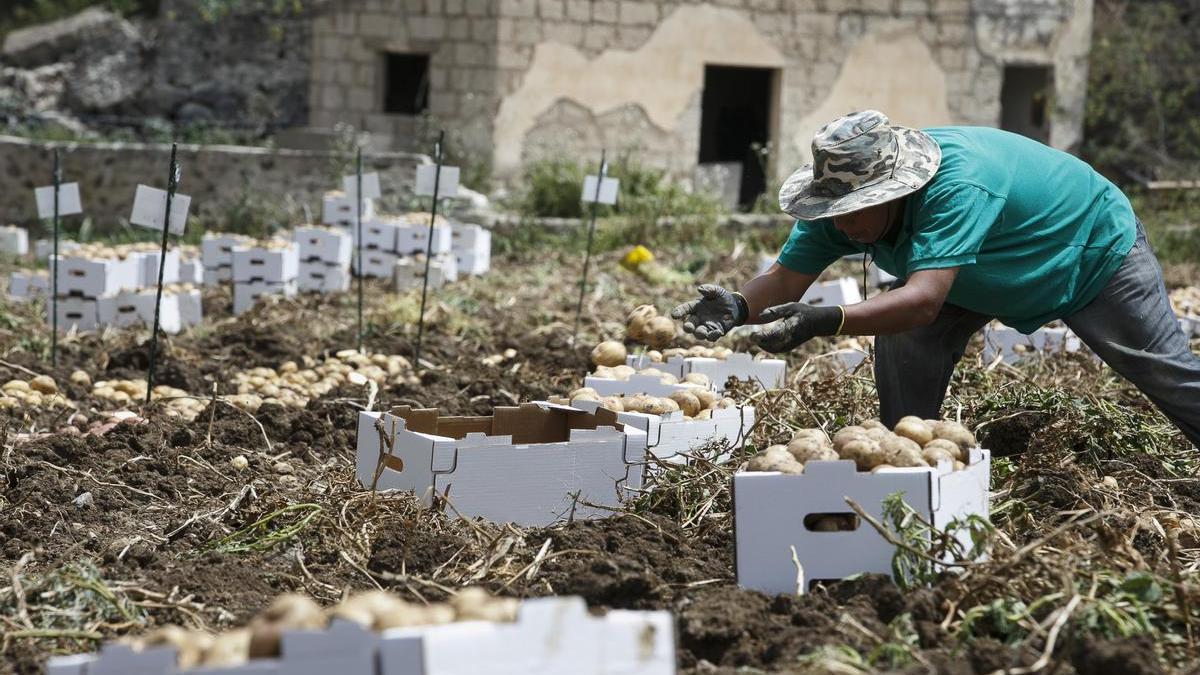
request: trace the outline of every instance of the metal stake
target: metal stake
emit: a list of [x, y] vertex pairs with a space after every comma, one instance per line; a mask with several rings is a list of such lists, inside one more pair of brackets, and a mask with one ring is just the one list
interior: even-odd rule
[[157, 284], [155, 311], [150, 344], [150, 353], [147, 378], [147, 389], [145, 401], [145, 405], [149, 406], [152, 394], [160, 319], [160, 311], [167, 250], [170, 225], [171, 206], [180, 178], [180, 167], [176, 160], [177, 154], [177, 144], [172, 143], [165, 212], [162, 230], [162, 236]]
[[586, 290], [589, 269], [601, 187], [605, 178], [607, 167], [605, 158], [607, 153], [603, 149], [597, 179], [595, 193], [591, 205], [590, 222], [588, 233], [584, 266], [580, 286], [580, 291], [573, 331], [572, 344], [576, 342]]
[[58, 290], [59, 241], [60, 234], [59, 219], [59, 191], [62, 179], [60, 157], [60, 150], [55, 147], [53, 157], [53, 244], [52, 267], [51, 273], [53, 286], [51, 303], [52, 327], [51, 349], [52, 353], [52, 366], [57, 368], [57, 350], [58, 316], [57, 308]]
[[357, 258], [358, 275], [357, 286], [357, 321], [358, 349], [360, 353], [364, 353], [363, 305], [364, 301], [364, 290], [363, 285], [364, 273], [362, 257], [363, 240], [362, 225], [362, 172], [363, 164], [361, 145], [357, 150], [356, 173], [356, 198]]
[[436, 171], [432, 201], [430, 222], [428, 232], [426, 254], [418, 328], [418, 334], [415, 349], [414, 367], [419, 370], [424, 326], [432, 243], [437, 213], [441, 173], [443, 161], [443, 145], [445, 132], [441, 129], [435, 148]]

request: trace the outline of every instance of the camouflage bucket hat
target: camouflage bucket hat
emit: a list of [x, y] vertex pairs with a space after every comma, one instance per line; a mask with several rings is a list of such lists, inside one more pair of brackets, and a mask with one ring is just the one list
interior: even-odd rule
[[788, 178], [779, 193], [780, 208], [786, 213], [802, 220], [828, 218], [884, 203], [912, 193], [924, 186], [935, 175], [941, 160], [941, 149], [930, 136], [918, 130], [892, 125], [884, 113], [868, 110], [850, 114], [827, 124], [815, 134], [812, 147], [814, 162], [801, 168]]

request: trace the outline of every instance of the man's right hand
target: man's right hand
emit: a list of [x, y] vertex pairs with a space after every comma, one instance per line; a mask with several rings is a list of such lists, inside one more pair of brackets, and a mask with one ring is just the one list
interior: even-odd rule
[[671, 312], [672, 318], [683, 321], [683, 330], [703, 340], [715, 341], [746, 321], [748, 312], [745, 301], [723, 287], [708, 284], [697, 287], [702, 298], [676, 306]]

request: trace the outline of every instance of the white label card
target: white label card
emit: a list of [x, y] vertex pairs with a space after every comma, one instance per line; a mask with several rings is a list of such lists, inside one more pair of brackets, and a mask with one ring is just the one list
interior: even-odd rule
[[[58, 206], [58, 216], [82, 214], [82, 210], [80, 193], [78, 183], [71, 182], [59, 185]], [[52, 219], [54, 214], [54, 186], [35, 188], [35, 195], [39, 219]]]
[[[381, 195], [380, 179], [377, 172], [362, 174], [362, 183], [363, 197], [366, 199], [379, 199]], [[354, 202], [354, 197], [357, 192], [357, 175], [351, 175], [343, 177], [343, 188], [346, 195], [352, 205]]]
[[612, 205], [616, 203], [619, 184], [619, 179], [608, 177], [604, 177], [600, 183], [599, 196], [597, 197], [597, 175], [589, 175], [585, 177], [581, 196], [581, 200], [586, 203], [590, 203], [594, 201], [600, 204]]
[[[437, 186], [438, 198], [452, 198], [458, 195], [460, 169], [454, 166], [442, 166], [440, 180]], [[433, 164], [425, 164], [417, 166], [415, 194], [430, 196], [434, 195], [435, 181], [438, 174], [437, 165]]]
[[[167, 197], [167, 191], [138, 184], [136, 192], [133, 210], [130, 220], [132, 224], [155, 230], [162, 230]], [[168, 231], [173, 234], [178, 236], [184, 234], [191, 196], [177, 194], [172, 199], [170, 219]]]

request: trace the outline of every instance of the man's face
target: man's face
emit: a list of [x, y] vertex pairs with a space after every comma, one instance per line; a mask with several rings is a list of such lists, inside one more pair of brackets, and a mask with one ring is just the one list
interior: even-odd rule
[[852, 240], [864, 244], [876, 242], [888, 229], [889, 203], [885, 203], [831, 218], [835, 228]]

